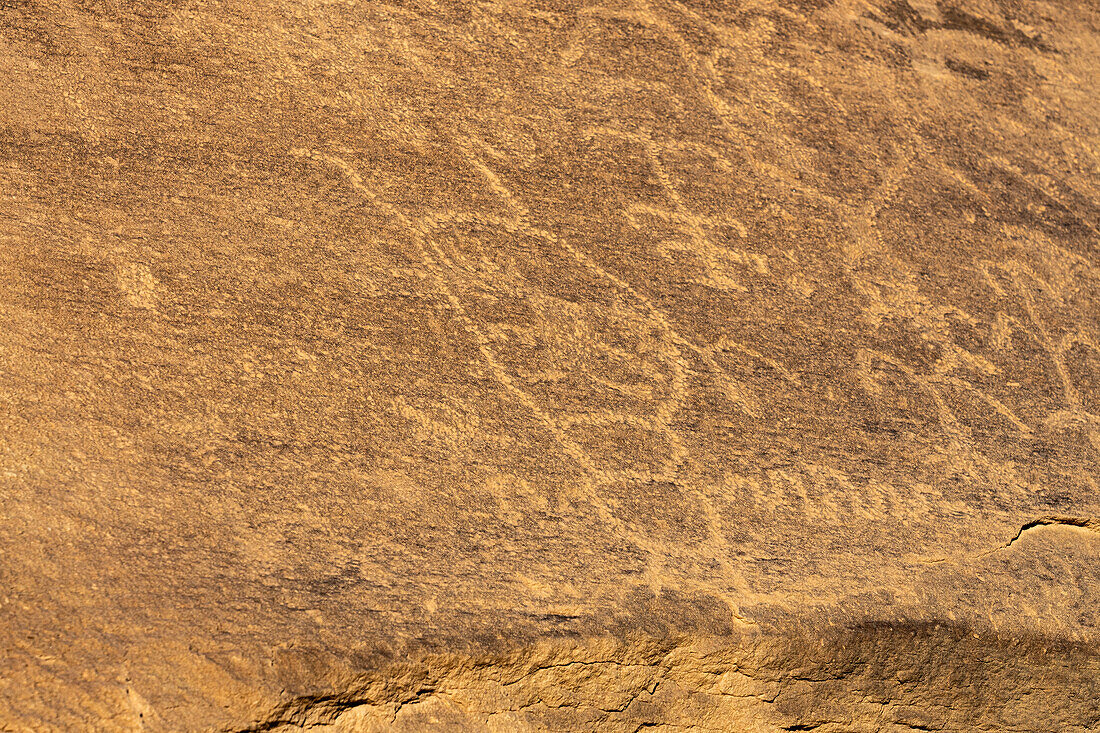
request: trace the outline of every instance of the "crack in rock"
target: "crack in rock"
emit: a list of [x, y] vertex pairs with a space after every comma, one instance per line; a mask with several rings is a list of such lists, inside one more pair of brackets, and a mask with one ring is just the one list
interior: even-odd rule
[[1063, 526], [1086, 530], [1093, 533], [1100, 534], [1100, 521], [1088, 518], [1050, 515], [1038, 518], [1023, 524], [1017, 532], [1009, 541], [982, 554], [983, 557], [1012, 547], [1027, 532], [1049, 526]]

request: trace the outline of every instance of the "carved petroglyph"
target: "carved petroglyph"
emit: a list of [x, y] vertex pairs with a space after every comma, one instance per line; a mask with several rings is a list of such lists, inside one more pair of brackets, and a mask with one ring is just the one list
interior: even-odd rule
[[[645, 578], [658, 591], [662, 556], [709, 556], [722, 567], [727, 580], [739, 577], [727, 558], [728, 548], [710, 519], [701, 539], [688, 548], [637, 531], [617, 514], [607, 498], [608, 489], [630, 492], [654, 483], [674, 482], [687, 450], [671, 421], [685, 396], [686, 366], [678, 350], [691, 344], [669, 327], [666, 320], [627, 285], [602, 269], [577, 248], [528, 222], [528, 212], [475, 153], [479, 142], [467, 139], [462, 147], [487, 186], [508, 203], [510, 217], [433, 213], [414, 220], [379, 198], [347, 162], [334, 155], [295, 151], [297, 155], [325, 162], [340, 172], [355, 190], [400, 222], [418, 247], [425, 267], [432, 273], [436, 286], [477, 345], [481, 358], [499, 384], [553, 435], [563, 452], [588, 475], [586, 498], [604, 519], [648, 554], [651, 566]], [[479, 279], [481, 264], [463, 254], [463, 235], [469, 237], [488, 226], [493, 233], [535, 240], [536, 245], [524, 248], [527, 257], [538, 257], [538, 244], [556, 248], [559, 266], [582, 267], [604, 281], [604, 287], [623, 290], [627, 300], [641, 301], [637, 307], [594, 317], [583, 308], [541, 291], [537, 281], [505, 266], [491, 266], [491, 279]], [[487, 298], [517, 297], [528, 307], [521, 322], [494, 322], [471, 315], [478, 306], [478, 288], [470, 288], [471, 278], [486, 287]], [[550, 349], [549, 365], [575, 364], [574, 370], [530, 370], [531, 359], [509, 359], [506, 351], [515, 332], [525, 333], [528, 347]], [[587, 399], [575, 409], [563, 409], [571, 401], [552, 392], [555, 381], [582, 378]], [[624, 396], [633, 412], [590, 408], [593, 390], [608, 391], [603, 404]], [[618, 360], [631, 380], [606, 378], [588, 371], [587, 363], [607, 364]], [[627, 350], [614, 345], [637, 335], [649, 340], [645, 347]], [[621, 335], [601, 329], [599, 323], [617, 322], [629, 331]], [[703, 581], [698, 587], [725, 595], [723, 587]], [[715, 514], [705, 496], [699, 499], [708, 518]], [[709, 351], [693, 347], [714, 365]], [[458, 233], [449, 243], [445, 235]], [[485, 328], [491, 322], [494, 334]]]
[[[651, 217], [670, 224], [689, 238], [685, 243], [673, 238], [660, 241], [657, 246], [662, 253], [673, 251], [686, 252], [701, 258], [705, 266], [705, 282], [719, 288], [740, 291], [747, 289], [728, 273], [738, 267], [747, 267], [762, 275], [768, 273], [766, 257], [732, 247], [720, 247], [713, 240], [710, 231], [719, 228], [733, 229], [742, 239], [748, 235], [745, 225], [733, 216], [720, 217], [701, 215], [690, 210], [660, 159], [660, 152], [654, 140], [646, 135], [607, 128], [594, 128], [584, 131], [587, 137], [606, 135], [620, 137], [642, 148], [655, 176], [673, 207], [669, 209], [642, 203], [629, 204], [623, 214], [634, 228], [645, 231], [650, 228], [647, 218]], [[719, 169], [727, 173], [733, 170], [732, 164], [714, 149], [704, 146], [703, 151], [717, 162]]]

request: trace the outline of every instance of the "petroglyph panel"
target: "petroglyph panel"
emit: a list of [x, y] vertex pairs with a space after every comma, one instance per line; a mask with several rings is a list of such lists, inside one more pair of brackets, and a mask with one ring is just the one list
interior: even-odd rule
[[[1096, 668], [1095, 525], [1100, 514], [1100, 91], [1100, 15], [1092, 3], [947, 0], [402, 2], [94, 3], [0, 1], [0, 491], [1, 608], [0, 725], [31, 729], [275, 729], [320, 724], [351, 730], [637, 729], [654, 725], [753, 730], [1004, 730], [1003, 709], [1022, 730], [1089, 730], [1095, 710], [1045, 704], [1068, 685], [1090, 700], [1086, 671]], [[976, 660], [1001, 660], [1005, 676], [930, 707], [926, 693], [981, 674]], [[815, 682], [799, 671], [807, 638], [814, 646]]]

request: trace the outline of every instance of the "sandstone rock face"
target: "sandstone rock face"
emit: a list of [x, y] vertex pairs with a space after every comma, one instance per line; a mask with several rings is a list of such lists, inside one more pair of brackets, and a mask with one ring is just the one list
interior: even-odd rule
[[395, 0], [391, 3], [326, 0], [0, 0], [0, 730], [666, 731], [1099, 731], [1100, 723], [1100, 7], [1092, 0]]

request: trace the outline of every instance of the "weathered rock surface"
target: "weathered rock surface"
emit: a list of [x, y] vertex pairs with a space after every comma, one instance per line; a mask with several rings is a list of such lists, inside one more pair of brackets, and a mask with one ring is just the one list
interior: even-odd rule
[[1100, 10], [1094, 0], [561, 0], [342, 2], [332, 0], [0, 0], [0, 730], [546, 730], [1087, 731], [1100, 729]]

